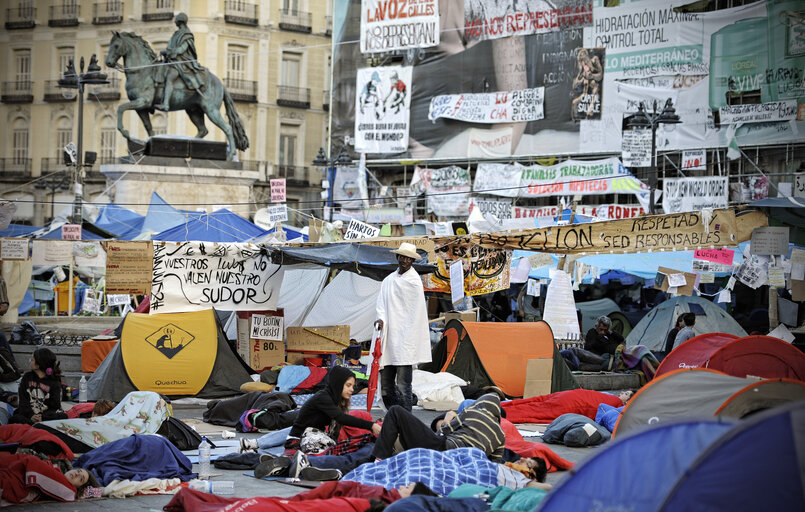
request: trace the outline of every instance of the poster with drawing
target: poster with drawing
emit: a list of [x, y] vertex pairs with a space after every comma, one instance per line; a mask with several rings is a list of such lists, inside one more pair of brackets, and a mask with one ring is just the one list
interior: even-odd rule
[[585, 120], [601, 120], [601, 107], [603, 92], [603, 83], [605, 55], [606, 48], [601, 47], [593, 48], [579, 48], [576, 58], [575, 74], [572, 84], [571, 117], [574, 121]]
[[357, 71], [354, 132], [355, 140], [355, 148], [357, 152], [376, 154], [381, 153], [400, 153], [408, 148], [410, 95], [412, 68], [399, 66], [362, 68]]

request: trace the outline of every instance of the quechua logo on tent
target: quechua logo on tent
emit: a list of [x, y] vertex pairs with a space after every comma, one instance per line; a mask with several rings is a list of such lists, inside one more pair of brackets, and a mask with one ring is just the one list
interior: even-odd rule
[[146, 341], [153, 346], [169, 359], [171, 359], [194, 340], [195, 336], [175, 325], [170, 323], [163, 326], [156, 331], [145, 338]]

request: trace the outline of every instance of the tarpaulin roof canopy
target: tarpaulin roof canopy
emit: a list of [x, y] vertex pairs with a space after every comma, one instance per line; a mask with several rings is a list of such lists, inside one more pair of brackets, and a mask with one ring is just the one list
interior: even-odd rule
[[123, 240], [130, 240], [140, 234], [146, 217], [133, 211], [114, 204], [107, 204], [100, 207], [99, 214], [95, 221], [95, 225], [116, 234], [118, 239]]
[[[383, 279], [398, 267], [396, 256], [391, 248], [358, 243], [335, 243], [317, 246], [299, 247], [271, 247], [272, 261], [277, 264], [286, 265], [313, 264], [353, 272], [379, 281]], [[412, 265], [419, 274], [433, 273], [437, 267], [427, 263], [427, 255], [422, 251], [418, 251], [423, 257]]]
[[0, 231], [0, 237], [24, 237], [39, 230], [44, 229], [41, 227], [31, 226], [11, 223], [6, 229]]
[[264, 230], [249, 221], [226, 209], [222, 209], [209, 214], [204, 213], [197, 217], [190, 218], [180, 224], [154, 235], [152, 239], [158, 241], [196, 241], [219, 242], [244, 242], [264, 233]]
[[[81, 225], [82, 227], [81, 236], [82, 240], [94, 240], [115, 239], [116, 235], [105, 230], [87, 221], [83, 221]], [[38, 237], [40, 239], [62, 239], [62, 224], [56, 228]]]
[[152, 192], [150, 203], [142, 228], [140, 235], [156, 234], [186, 222], [187, 218], [201, 216], [201, 212], [187, 213], [183, 213], [169, 204], [155, 192]]

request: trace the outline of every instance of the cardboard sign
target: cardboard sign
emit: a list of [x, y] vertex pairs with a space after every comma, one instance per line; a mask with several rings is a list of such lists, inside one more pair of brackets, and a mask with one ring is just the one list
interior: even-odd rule
[[258, 339], [250, 335], [254, 333], [254, 319], [258, 317], [272, 319], [268, 322], [283, 324], [284, 313], [282, 309], [268, 311], [237, 311], [237, 351], [241, 358], [254, 370], [259, 372], [285, 362], [286, 356], [285, 345], [282, 340], [283, 336], [280, 328], [279, 340]]
[[437, 270], [422, 277], [425, 291], [451, 293], [449, 268], [454, 261], [461, 260], [464, 267], [463, 273], [464, 279], [464, 294], [471, 296], [480, 295], [510, 288], [510, 279], [511, 251], [485, 248], [472, 244], [452, 244], [437, 250]]
[[271, 202], [286, 202], [286, 178], [277, 178], [275, 179], [270, 179], [270, 186]]
[[552, 390], [551, 385], [552, 381], [553, 361], [550, 357], [541, 359], [528, 359], [526, 369], [526, 377], [524, 385], [524, 398], [539, 396], [550, 394]]
[[787, 255], [789, 251], [789, 227], [776, 227], [768, 226], [756, 228], [752, 233], [750, 249], [750, 254], [763, 255]]
[[232, 311], [246, 311], [258, 308], [275, 309], [285, 269], [271, 261], [271, 257], [257, 246], [245, 243], [171, 242], [154, 243], [150, 313], [186, 312], [214, 308]]
[[29, 256], [29, 239], [5, 238], [0, 241], [0, 260], [27, 260]]
[[682, 170], [706, 170], [706, 150], [703, 149], [699, 150], [686, 150], [682, 152]]
[[338, 325], [336, 326], [312, 327], [288, 327], [286, 331], [287, 350], [315, 352], [341, 352], [345, 347], [349, 346], [350, 334], [350, 325]]
[[269, 215], [269, 221], [274, 223], [279, 222], [283, 222], [288, 220], [287, 207], [284, 203], [279, 205], [274, 205], [267, 208]]
[[[665, 292], [671, 292], [670, 288], [676, 288], [676, 295], [693, 295], [693, 291], [696, 281], [696, 274], [684, 272], [660, 266], [657, 271], [657, 275], [654, 288], [659, 289]], [[685, 279], [683, 284], [680, 277], [674, 277], [672, 282], [671, 276], [680, 276]], [[682, 283], [676, 285], [673, 283]]]
[[646, 216], [638, 218], [573, 225], [547, 227], [510, 233], [477, 233], [471, 236], [473, 244], [487, 247], [517, 249], [564, 254], [595, 253], [632, 253], [639, 252], [691, 250], [701, 246], [716, 246], [733, 245], [746, 240], [752, 235], [749, 228], [765, 225], [765, 216], [745, 215], [741, 217], [741, 229], [737, 228], [734, 210], [718, 210], [714, 212], [706, 233], [700, 212], [690, 212], [666, 215]]
[[151, 241], [111, 241], [106, 243], [107, 252], [106, 269], [106, 292], [113, 294], [123, 294], [146, 295], [150, 294], [153, 268], [153, 247]]
[[724, 265], [732, 265], [734, 258], [734, 250], [728, 249], [702, 249], [694, 251], [694, 258], [696, 259], [708, 261]]
[[345, 240], [351, 240], [365, 238], [373, 238], [378, 236], [380, 232], [380, 228], [362, 222], [354, 219], [351, 219], [344, 237]]
[[251, 338], [263, 340], [283, 341], [284, 337], [283, 320], [283, 316], [269, 316], [256, 314], [252, 316], [251, 331]]
[[464, 298], [464, 286], [463, 266], [461, 260], [456, 260], [449, 266], [450, 273], [450, 277], [451, 299], [453, 304], [455, 304]]
[[82, 232], [81, 230], [82, 228], [80, 224], [64, 224], [62, 227], [62, 240], [81, 240]]

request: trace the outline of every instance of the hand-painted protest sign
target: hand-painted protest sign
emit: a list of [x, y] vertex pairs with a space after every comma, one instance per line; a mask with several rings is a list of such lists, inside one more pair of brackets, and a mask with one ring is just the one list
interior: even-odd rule
[[84, 292], [84, 296], [81, 308], [81, 311], [98, 314], [102, 312], [101, 304], [103, 299], [103, 292], [87, 288]]
[[344, 235], [344, 239], [347, 240], [377, 237], [380, 232], [380, 228], [362, 222], [355, 219], [351, 219], [348, 225], [348, 227]]
[[131, 304], [131, 299], [130, 295], [126, 294], [107, 294], [106, 297], [107, 305], [111, 307], [114, 306], [123, 306]]
[[528, 89], [488, 93], [441, 95], [431, 98], [428, 115], [428, 119], [432, 121], [441, 118], [447, 118], [465, 122], [494, 124], [498, 123], [535, 121], [544, 118], [544, 87], [537, 87]]
[[641, 128], [630, 129], [624, 130], [622, 134], [622, 157], [623, 165], [629, 168], [636, 167], [650, 167], [652, 163], [652, 155], [651, 151], [652, 141], [651, 142], [652, 133], [651, 129]]
[[62, 240], [81, 240], [82, 236], [82, 226], [79, 224], [63, 224], [62, 227]]
[[795, 176], [795, 181], [794, 185], [793, 196], [797, 198], [801, 198], [805, 197], [805, 173], [796, 173]]
[[284, 333], [283, 324], [284, 316], [270, 316], [258, 314], [252, 315], [251, 332], [251, 338], [256, 339], [276, 341], [282, 341]]
[[719, 108], [720, 121], [722, 125], [742, 123], [755, 123], [793, 120], [797, 118], [798, 109], [796, 100], [787, 100], [757, 104], [747, 104], [723, 106]]
[[483, 216], [491, 215], [498, 219], [507, 219], [512, 218], [512, 201], [508, 199], [500, 199], [478, 196], [480, 197], [475, 197], [470, 200], [470, 210], [477, 208]]
[[416, 1], [396, 0], [362, 0], [361, 18], [360, 49], [361, 53], [372, 53], [413, 48], [425, 48], [438, 45], [440, 41], [440, 30], [438, 0], [420, 0]]
[[728, 204], [728, 194], [729, 190], [727, 177], [687, 177], [685, 178], [664, 178], [663, 183], [663, 192], [662, 201], [664, 213], [675, 213], [691, 211], [700, 211], [705, 208], [726, 208]]
[[511, 250], [488, 249], [467, 243], [461, 243], [437, 248], [437, 270], [422, 277], [425, 290], [438, 292], [451, 293], [450, 280], [450, 265], [456, 261], [461, 260], [463, 265], [464, 285], [464, 293], [469, 296], [481, 295], [510, 288], [510, 280]]
[[686, 150], [682, 152], [682, 161], [681, 170], [706, 170], [707, 167], [706, 150], [702, 149], [700, 150]]
[[788, 255], [789, 251], [789, 227], [770, 227], [759, 227], [754, 230], [752, 234], [750, 248], [750, 253], [760, 255]]
[[541, 0], [527, 0], [515, 3], [508, 1], [476, 0], [464, 0], [464, 36], [470, 40], [483, 40], [542, 33], [564, 29], [585, 27], [592, 24], [593, 1], [588, 0], [555, 0], [551, 2], [545, 2]]
[[626, 170], [622, 163], [616, 158], [593, 161], [584, 161], [568, 160], [552, 166], [546, 166], [534, 165], [523, 168], [520, 183], [522, 197], [537, 197], [563, 195], [593, 195], [621, 193], [647, 194], [648, 187]]
[[577, 51], [575, 75], [572, 84], [571, 118], [575, 121], [582, 120], [597, 120], [601, 118], [601, 106], [602, 102], [605, 53], [606, 49], [602, 47], [595, 48], [582, 48]]
[[267, 209], [269, 216], [269, 221], [273, 223], [280, 222], [288, 221], [287, 206], [284, 204], [283, 204], [269, 206]]
[[[576, 214], [601, 219], [613, 220], [633, 218], [637, 217], [646, 213], [645, 209], [639, 205], [628, 205], [603, 204], [599, 205], [577, 205], [575, 210]], [[522, 218], [555, 217], [561, 214], [561, 208], [556, 206], [533, 208], [514, 206], [511, 209], [513, 218], [517, 219]]]
[[45, 240], [34, 240], [32, 243], [32, 263], [34, 266], [41, 265], [62, 265], [71, 264], [73, 255], [72, 250], [73, 241]]
[[270, 186], [271, 202], [286, 202], [286, 178], [277, 178], [275, 179], [270, 179]]
[[29, 239], [5, 238], [0, 240], [0, 260], [27, 260], [29, 255]]
[[436, 169], [430, 169], [417, 167], [412, 178], [410, 188], [413, 193], [425, 193], [428, 199], [427, 203], [428, 209], [438, 216], [457, 217], [466, 217], [469, 213], [469, 193], [471, 189], [470, 175], [469, 170], [456, 166], [450, 166]]
[[354, 127], [355, 151], [365, 153], [398, 153], [406, 150], [408, 146], [412, 67], [391, 66], [363, 68], [358, 70], [356, 76], [355, 121]]
[[730, 249], [702, 249], [694, 251], [694, 258], [696, 259], [708, 261], [724, 265], [732, 265], [735, 251]]
[[748, 240], [751, 234], [747, 227], [764, 225], [766, 221], [762, 216], [741, 216], [741, 230], [736, 227], [735, 213], [731, 210], [718, 210], [713, 212], [708, 231], [704, 228], [701, 214], [697, 212], [651, 216], [629, 219], [533, 229], [514, 233], [479, 233], [472, 235], [472, 241], [485, 247], [532, 250], [537, 251], [568, 254], [591, 253], [627, 253], [676, 250], [691, 250], [700, 246], [733, 246], [740, 242]]
[[259, 247], [245, 243], [172, 242], [154, 243], [150, 313], [185, 312], [206, 309], [213, 307], [231, 311], [275, 309], [284, 273], [282, 267], [271, 262], [270, 255]]
[[150, 294], [153, 269], [153, 249], [151, 241], [136, 242], [118, 241], [111, 241], [106, 244], [107, 251], [106, 270], [106, 292], [113, 294], [125, 294], [146, 295]]

